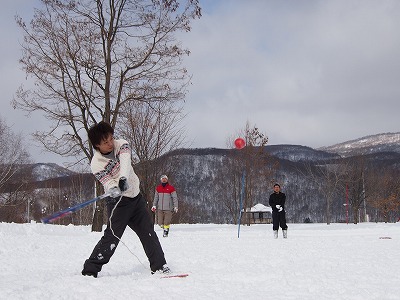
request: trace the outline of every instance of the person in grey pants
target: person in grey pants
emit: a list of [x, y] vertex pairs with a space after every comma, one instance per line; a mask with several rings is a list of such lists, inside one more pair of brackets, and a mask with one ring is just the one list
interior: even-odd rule
[[167, 175], [162, 175], [160, 179], [161, 183], [156, 188], [152, 209], [151, 210], [156, 213], [158, 225], [164, 228], [163, 237], [168, 237], [171, 222], [173, 213], [178, 213], [178, 200], [176, 191], [174, 187], [170, 184], [169, 184]]

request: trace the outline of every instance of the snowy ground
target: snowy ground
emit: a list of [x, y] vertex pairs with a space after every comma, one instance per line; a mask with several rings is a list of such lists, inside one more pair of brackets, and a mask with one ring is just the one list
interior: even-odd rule
[[[91, 227], [81, 227], [35, 224], [16, 224], [0, 223], [0, 299], [158, 299], [273, 299], [357, 299], [361, 300], [374, 299], [379, 300], [400, 299], [400, 224], [379, 224], [371, 223], [357, 224], [289, 224], [288, 239], [273, 239], [271, 225], [241, 226], [240, 238], [237, 237], [237, 225], [173, 225], [168, 238], [160, 238], [169, 265], [173, 271], [189, 273], [187, 278], [162, 279], [150, 273], [145, 255], [136, 237], [129, 229], [122, 238], [129, 250], [121, 243], [109, 264], [105, 266], [97, 279], [80, 275], [81, 266], [102, 234], [89, 231]], [[157, 233], [161, 236], [161, 229], [156, 228]], [[391, 237], [391, 239], [380, 239], [380, 237]]]

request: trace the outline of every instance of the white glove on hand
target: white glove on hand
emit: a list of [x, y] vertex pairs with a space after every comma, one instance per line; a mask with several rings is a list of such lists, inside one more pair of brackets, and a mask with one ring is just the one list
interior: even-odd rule
[[174, 212], [177, 213], [178, 212], [178, 208], [176, 207], [174, 207]]
[[109, 193], [111, 198], [116, 198], [120, 196], [121, 194], [121, 192], [119, 188], [117, 187], [113, 187], [109, 189], [108, 192]]
[[280, 205], [276, 205], [276, 207], [278, 210], [282, 207]]
[[280, 212], [283, 211], [283, 207], [280, 207], [278, 211]]
[[156, 206], [152, 206], [151, 211], [154, 212], [156, 211]]

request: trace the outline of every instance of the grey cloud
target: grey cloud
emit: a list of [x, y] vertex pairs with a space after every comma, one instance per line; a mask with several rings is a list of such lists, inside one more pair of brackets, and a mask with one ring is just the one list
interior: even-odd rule
[[[191, 147], [226, 147], [226, 139], [245, 126], [246, 120], [256, 124], [270, 136], [270, 144], [299, 144], [314, 147], [325, 146], [375, 133], [400, 131], [398, 119], [400, 89], [398, 82], [400, 75], [400, 17], [400, 1], [395, 0], [279, 1], [252, 1], [232, 0], [228, 1], [203, 1], [203, 18], [195, 21], [191, 32], [179, 36], [184, 46], [191, 50], [191, 55], [185, 60], [185, 65], [193, 76], [185, 107], [187, 114], [187, 134]], [[0, 83], [8, 98], [22, 79], [10, 70], [16, 67], [10, 63], [10, 52], [14, 61], [18, 48], [18, 40], [0, 49], [2, 73], [11, 72], [6, 81]], [[3, 32], [7, 31], [8, 35], [21, 38], [18, 27], [5, 24], [3, 9], [0, 20]], [[18, 5], [5, 10], [13, 18], [16, 9], [24, 8], [25, 14], [33, 10], [23, 1], [15, 1]], [[36, 130], [40, 130], [43, 123], [35, 121]]]

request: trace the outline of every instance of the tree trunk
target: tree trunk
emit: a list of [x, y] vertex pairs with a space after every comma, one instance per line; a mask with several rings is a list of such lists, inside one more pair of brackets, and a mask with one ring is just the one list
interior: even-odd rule
[[354, 222], [352, 223], [357, 224], [358, 224], [359, 220], [358, 217], [358, 213], [359, 207], [353, 207], [353, 218]]
[[[105, 209], [105, 200], [100, 200], [102, 201], [98, 201], [94, 204], [96, 205], [94, 213], [92, 227], [92, 231], [97, 232], [101, 232], [105, 219], [104, 215]], [[103, 194], [104, 192], [102, 185], [97, 182], [96, 183], [96, 195], [98, 196]]]
[[327, 225], [330, 225], [331, 221], [331, 197], [329, 196], [327, 197], [326, 208], [326, 219]]

